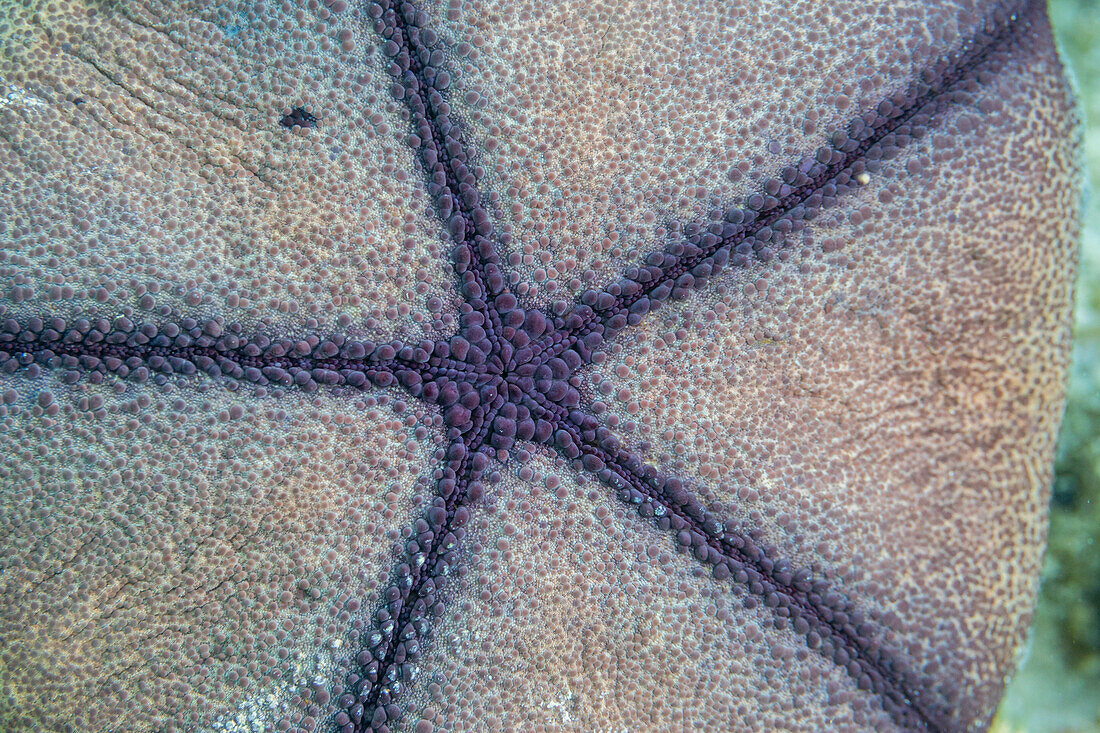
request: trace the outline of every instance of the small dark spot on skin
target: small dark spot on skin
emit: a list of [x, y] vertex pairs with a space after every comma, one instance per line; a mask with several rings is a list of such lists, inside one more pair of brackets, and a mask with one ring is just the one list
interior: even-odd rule
[[85, 103], [85, 100], [81, 97], [77, 97], [72, 100], [73, 104], [77, 106], [81, 105]]
[[304, 127], [313, 128], [317, 126], [317, 118], [302, 107], [295, 107], [291, 112], [283, 116], [280, 120], [281, 125], [288, 128], [296, 127]]
[[[661, 451], [647, 439], [646, 422], [598, 420], [608, 405], [589, 401], [580, 369], [622, 346], [613, 340], [670, 301], [684, 300], [724, 269], [745, 268], [744, 295], [775, 293], [774, 281], [746, 268], [785, 256], [802, 225], [870, 181], [865, 165], [902, 144], [896, 132], [933, 125], [922, 110], [947, 103], [954, 86], [970, 82], [997, 37], [954, 61], [954, 72], [893, 100], [886, 112], [862, 115], [814, 154], [801, 159], [773, 139], [767, 153], [791, 159], [776, 179], [737, 170], [731, 181], [748, 175], [749, 196], [696, 221], [669, 223], [669, 241], [601, 290], [594, 284], [573, 302], [561, 298], [544, 307], [524, 299], [500, 261], [509, 241], [492, 227], [497, 191], [481, 194], [476, 152], [449, 106], [451, 80], [428, 13], [407, 2], [379, 0], [369, 6], [387, 50], [396, 99], [405, 100], [410, 123], [407, 141], [425, 178], [428, 208], [449, 237], [460, 308], [453, 336], [415, 343], [348, 340], [341, 333], [269, 338], [223, 320], [169, 319], [169, 305], [155, 324], [127, 315], [66, 320], [47, 313], [19, 321], [0, 308], [0, 372], [38, 378], [44, 369], [61, 370], [61, 382], [150, 381], [179, 395], [169, 398], [174, 421], [199, 412], [223, 422], [260, 419], [253, 407], [235, 403], [222, 410], [200, 396], [217, 379], [231, 392], [248, 385], [278, 400], [285, 390], [362, 392], [366, 407], [388, 407], [430, 449], [422, 415], [430, 412], [446, 441], [434, 454], [435, 473], [420, 475], [413, 524], [386, 531], [394, 554], [368, 603], [348, 598], [340, 623], [363, 607], [365, 616], [351, 666], [339, 669], [333, 685], [301, 687], [290, 703], [304, 709], [278, 722], [275, 730], [313, 730], [330, 700], [336, 701], [335, 725], [342, 730], [387, 729], [417, 711], [400, 707], [441, 616], [473, 611], [469, 600], [448, 609], [447, 578], [464, 576], [463, 544], [485, 551], [465, 527], [498, 510], [504, 474], [493, 463], [524, 462], [537, 448], [554, 456], [592, 503], [605, 494], [613, 500], [595, 512], [607, 524], [633, 510], [673, 538], [678, 552], [699, 562], [694, 576], [712, 576], [740, 594], [745, 608], [761, 607], [776, 630], [791, 629], [806, 642], [794, 652], [801, 661], [813, 651], [848, 674], [860, 689], [872, 692], [901, 728], [935, 729], [952, 724], [953, 690], [888, 646], [876, 625], [849, 602], [843, 586], [789, 562], [721, 502], [712, 509], [706, 484], [682, 481], [659, 466], [685, 467], [667, 454], [648, 464], [645, 453]], [[73, 412], [105, 414], [103, 398], [94, 389], [76, 397], [60, 387], [23, 396], [15, 389], [0, 390], [0, 417], [22, 409], [47, 428], [50, 419]], [[270, 598], [280, 609], [313, 608], [323, 597], [325, 577], [304, 569]], [[198, 658], [232, 662], [224, 679], [243, 689], [252, 674], [218, 638], [200, 646]], [[291, 623], [258, 638], [274, 664], [289, 664]], [[523, 481], [541, 481], [563, 506], [573, 487], [523, 466], [517, 473]], [[319, 120], [303, 107], [283, 107], [280, 126], [316, 128]], [[609, 378], [602, 393], [626, 403], [636, 395]], [[670, 556], [667, 538], [645, 550], [645, 563]], [[823, 297], [827, 312], [848, 309], [842, 290]], [[174, 374], [199, 384], [195, 400], [169, 380]], [[491, 554], [528, 552], [499, 538]], [[443, 299], [432, 297], [427, 307], [434, 316], [449, 310]], [[277, 409], [267, 419], [293, 423], [293, 410]], [[197, 287], [184, 296], [188, 307], [206, 302]], [[687, 328], [663, 337], [668, 344], [689, 340]], [[583, 562], [616, 563], [596, 549]], [[641, 437], [635, 453], [616, 433]], [[755, 623], [746, 632], [751, 642], [765, 639]], [[30, 299], [29, 288], [18, 285], [16, 302]], [[420, 719], [415, 730], [431, 733], [434, 723]], [[109, 475], [113, 486], [127, 481], [117, 469]], [[154, 308], [153, 294], [143, 294], [141, 308]], [[329, 3], [333, 13], [346, 10], [346, 3]], [[344, 151], [328, 143], [332, 161]], [[79, 219], [88, 232], [95, 220]]]

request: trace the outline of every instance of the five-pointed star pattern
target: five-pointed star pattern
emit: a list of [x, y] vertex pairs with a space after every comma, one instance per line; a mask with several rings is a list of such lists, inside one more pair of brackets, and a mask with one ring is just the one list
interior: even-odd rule
[[[372, 392], [386, 388], [438, 409], [447, 442], [433, 471], [434, 494], [403, 532], [396, 564], [379, 585], [378, 602], [336, 698], [337, 711], [330, 720], [339, 731], [384, 731], [405, 723], [404, 699], [441, 620], [458, 611], [448, 607], [448, 585], [463, 560], [469, 523], [489, 491], [487, 475], [517, 451], [541, 443], [597, 480], [619, 500], [667, 533], [749, 609], [765, 606], [776, 629], [791, 629], [809, 647], [844, 670], [902, 728], [940, 730], [952, 728], [950, 683], [898, 651], [879, 621], [856, 607], [842, 588], [785, 559], [750, 526], [708, 508], [698, 485], [649, 462], [599, 419], [579, 372], [602, 359], [606, 343], [630, 338], [631, 328], [669, 301], [685, 299], [731, 269], [748, 269], [772, 262], [817, 217], [866, 184], [879, 165], [936, 127], [938, 117], [984, 70], [991, 56], [1027, 32], [1036, 11], [992, 14], [964, 46], [831, 136], [829, 144], [780, 168], [746, 199], [710, 218], [680, 226], [662, 250], [651, 252], [607, 286], [583, 290], [573, 304], [534, 305], [515, 293], [500, 254], [507, 249], [479, 186], [479, 158], [466, 125], [450, 108], [455, 83], [440, 40], [424, 10], [411, 2], [382, 0], [366, 7], [393, 80], [391, 94], [409, 109], [408, 145], [415, 153], [433, 208], [448, 236], [461, 305], [455, 335], [433, 340], [370, 340], [342, 334], [284, 337], [253, 332], [217, 318], [159, 322], [120, 318], [7, 317], [2, 324], [0, 361], [7, 374], [58, 371], [68, 383], [116, 379], [163, 384], [181, 376], [226, 379], [270, 390]], [[294, 119], [317, 119], [297, 108]], [[42, 397], [39, 407], [49, 410], [53, 397]]]

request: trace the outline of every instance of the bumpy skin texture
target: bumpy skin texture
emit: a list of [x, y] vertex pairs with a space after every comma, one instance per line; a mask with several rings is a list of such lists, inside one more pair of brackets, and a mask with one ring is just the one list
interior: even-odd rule
[[1039, 3], [611, 4], [86, 3], [57, 2], [2, 7], [0, 75], [10, 91], [0, 109], [0, 288], [0, 720], [5, 730], [312, 730], [971, 729], [987, 724], [1028, 624], [1043, 543], [1046, 495], [1067, 355], [1077, 205], [1074, 116]]

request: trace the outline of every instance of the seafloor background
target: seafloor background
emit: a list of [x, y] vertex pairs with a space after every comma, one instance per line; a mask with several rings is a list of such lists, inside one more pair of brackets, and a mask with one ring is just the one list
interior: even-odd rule
[[1024, 663], [1006, 694], [993, 729], [995, 733], [1100, 733], [1100, 185], [1100, 0], [1051, 0], [1051, 17], [1075, 80], [1085, 120], [1084, 131], [1087, 182], [1081, 270], [1078, 284], [1074, 360], [1068, 390], [1068, 405], [1060, 438], [1051, 510], [1050, 542], [1043, 575], [1041, 594]]

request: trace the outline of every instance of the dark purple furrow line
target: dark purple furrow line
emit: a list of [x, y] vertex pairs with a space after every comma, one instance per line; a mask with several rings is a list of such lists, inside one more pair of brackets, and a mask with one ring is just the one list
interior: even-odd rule
[[477, 503], [485, 492], [479, 479], [488, 464], [488, 458], [479, 448], [486, 443], [488, 430], [497, 410], [478, 407], [473, 416], [474, 428], [448, 449], [448, 470], [439, 485], [440, 495], [425, 517], [417, 521], [418, 533], [406, 544], [405, 552], [412, 562], [399, 563], [396, 574], [398, 582], [390, 586], [388, 604], [375, 618], [379, 628], [371, 637], [373, 650], [358, 657], [366, 678], [352, 707], [358, 706], [363, 716], [350, 715], [342, 726], [353, 725], [349, 730], [378, 729], [401, 712], [391, 707], [402, 686], [412, 675], [411, 667], [399, 670], [399, 666], [413, 663], [420, 653], [420, 640], [430, 636], [431, 616], [440, 616], [445, 612], [437, 594], [446, 586], [444, 579], [457, 560], [457, 548], [464, 536], [463, 526], [469, 521], [469, 505]]
[[675, 540], [699, 561], [710, 565], [717, 580], [730, 579], [746, 589], [745, 607], [754, 608], [759, 597], [782, 620], [780, 628], [790, 627], [808, 640], [809, 645], [845, 668], [862, 689], [873, 691], [886, 699], [886, 707], [893, 715], [930, 730], [943, 730], [944, 713], [921, 701], [912, 670], [897, 655], [874, 640], [870, 629], [859, 633], [865, 618], [839, 594], [831, 592], [826, 581], [814, 580], [808, 570], [794, 570], [788, 562], [775, 558], [749, 535], [730, 528], [701, 505], [679, 480], [661, 475], [656, 468], [598, 438], [592, 429], [571, 419], [571, 424], [559, 429], [566, 456], [580, 460], [583, 466], [617, 491], [618, 499], [635, 506], [643, 517], [655, 518], [661, 528], [678, 533]]
[[126, 318], [65, 321], [56, 317], [33, 317], [24, 322], [9, 317], [0, 324], [0, 368], [9, 372], [34, 366], [70, 371], [74, 380], [84, 374], [99, 375], [111, 374], [141, 382], [155, 375], [192, 375], [203, 373], [211, 377], [227, 377], [265, 386], [297, 386], [312, 391], [324, 386], [388, 386], [396, 381], [420, 396], [418, 386], [443, 379], [466, 380], [484, 374], [484, 366], [449, 357], [449, 343], [425, 341], [414, 347], [399, 342], [383, 343], [350, 340], [339, 334], [323, 338], [312, 334], [298, 339], [272, 338], [262, 334], [246, 334], [238, 327], [225, 328], [218, 320], [200, 322], [193, 319], [159, 325], [134, 323]]
[[437, 47], [438, 35], [427, 26], [427, 14], [410, 3], [382, 1], [371, 6], [377, 30], [387, 41], [382, 51], [393, 60], [390, 73], [396, 78], [395, 93], [405, 100], [413, 117], [409, 145], [418, 152], [428, 180], [428, 190], [456, 247], [453, 254], [461, 291], [469, 304], [482, 314], [490, 342], [500, 331], [499, 315], [488, 301], [506, 292], [506, 283], [495, 243], [492, 221], [480, 199], [474, 154], [462, 138], [461, 125], [454, 120], [447, 96], [452, 81], [450, 72], [443, 68], [443, 51]]
[[1031, 18], [1025, 11], [996, 19], [992, 30], [983, 27], [946, 69], [926, 71], [931, 80], [917, 79], [907, 89], [881, 102], [876, 109], [854, 119], [845, 132], [834, 133], [829, 145], [781, 171], [780, 178], [767, 179], [761, 192], [749, 196], [744, 207], [728, 209], [723, 220], [690, 225], [684, 241], [676, 242], [662, 253], [653, 253], [618, 281], [599, 293], [592, 289], [583, 294], [573, 312], [562, 320], [567, 336], [556, 344], [539, 343], [544, 361], [588, 338], [595, 338], [596, 345], [660, 307], [668, 298], [683, 299], [727, 266], [747, 267], [754, 261], [769, 262], [789, 235], [803, 228], [810, 219], [859, 187], [857, 176], [869, 169], [868, 162], [890, 157], [935, 124], [935, 112], [952, 102], [950, 93], [969, 80], [994, 50], [1012, 38]]
[[553, 425], [563, 422], [568, 417], [568, 411], [563, 407], [551, 401], [545, 396], [537, 392], [532, 392], [524, 395], [524, 404], [528, 405], [532, 415], [539, 419], [546, 421]]

